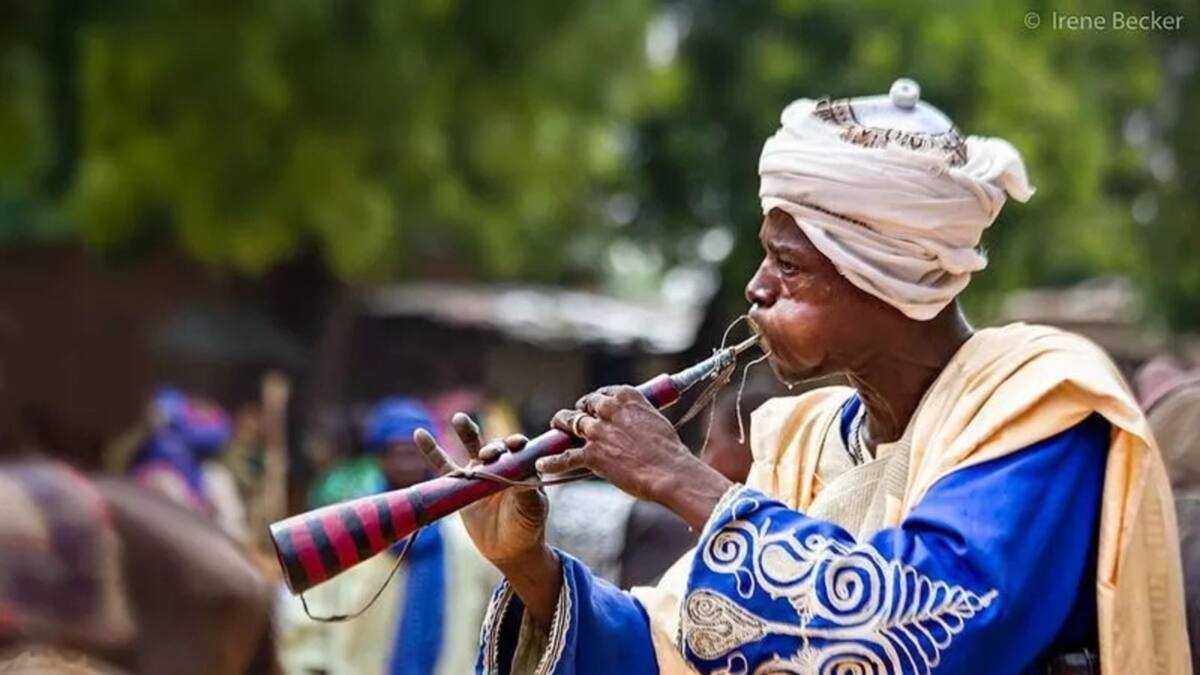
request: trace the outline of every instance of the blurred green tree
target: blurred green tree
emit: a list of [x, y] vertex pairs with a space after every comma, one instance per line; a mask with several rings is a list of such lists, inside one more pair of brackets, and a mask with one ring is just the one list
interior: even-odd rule
[[554, 277], [563, 273], [560, 252], [573, 235], [598, 220], [588, 205], [597, 184], [622, 166], [622, 125], [638, 111], [644, 80], [642, 30], [652, 7], [648, 0], [537, 0], [515, 3], [462, 0], [357, 1], [304, 0], [203, 4], [159, 0], [96, 6], [84, 24], [79, 48], [83, 143], [72, 200], [85, 239], [100, 250], [115, 252], [144, 241], [171, 240], [202, 261], [244, 273], [259, 273], [313, 245], [338, 277], [359, 281], [448, 265], [481, 277]]
[[[972, 3], [808, 0], [537, 0], [503, 3], [482, 0], [266, 0], [254, 3], [0, 1], [7, 20], [0, 36], [0, 238], [62, 232], [72, 222], [86, 243], [114, 258], [166, 244], [235, 274], [258, 274], [306, 250], [318, 250], [333, 273], [352, 282], [409, 274], [452, 274], [494, 279], [576, 280], [601, 275], [636, 286], [671, 264], [731, 254], [723, 266], [727, 307], [741, 307], [740, 288], [757, 262], [757, 154], [783, 106], [795, 97], [885, 92], [895, 76], [909, 76], [968, 133], [1004, 136], [1023, 150], [1039, 192], [1028, 205], [1011, 204], [983, 239], [992, 261], [968, 291], [968, 304], [985, 314], [1013, 287], [1069, 282], [1098, 274], [1126, 274], [1140, 281], [1154, 313], [1181, 328], [1200, 325], [1197, 141], [1200, 116], [1194, 7], [1185, 0], [1068, 2], [993, 0]], [[1055, 30], [1052, 13], [1105, 14], [1154, 10], [1186, 15], [1183, 31]], [[1024, 23], [1029, 11], [1042, 18], [1036, 29]]]

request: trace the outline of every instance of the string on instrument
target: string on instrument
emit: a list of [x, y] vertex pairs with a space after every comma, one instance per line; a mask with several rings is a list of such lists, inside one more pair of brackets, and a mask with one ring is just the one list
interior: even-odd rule
[[[732, 363], [727, 367], [715, 375], [713, 383], [706, 388], [689, 409], [675, 424], [676, 429], [686, 422], [706, 406], [710, 406], [709, 416], [702, 445], [699, 452], [701, 455], [705, 451], [709, 442], [716, 415], [715, 399], [721, 389], [731, 381], [736, 368], [736, 363]], [[745, 430], [741, 406], [750, 367], [766, 360], [770, 355], [770, 350], [765, 350], [761, 356], [747, 363], [743, 369], [740, 383], [735, 398], [735, 411], [739, 433], [739, 443], [745, 443]], [[733, 329], [740, 323], [749, 320], [749, 314], [741, 314], [728, 325], [723, 334], [720, 346], [716, 351], [725, 349]]]
[[738, 436], [739, 444], [746, 444], [745, 428], [742, 411], [742, 402], [746, 386], [749, 369], [753, 366], [765, 361], [772, 355], [768, 348], [760, 357], [750, 361], [744, 366], [740, 383], [736, 394], [735, 403], [735, 414], [737, 418], [739, 437]]
[[419, 528], [406, 538], [403, 545], [397, 554], [397, 558], [391, 570], [380, 586], [366, 603], [360, 609], [348, 614], [337, 614], [321, 616], [312, 614], [303, 593], [298, 594], [304, 612], [309, 619], [323, 623], [338, 623], [354, 619], [362, 615], [373, 606], [393, 579], [423, 527]]

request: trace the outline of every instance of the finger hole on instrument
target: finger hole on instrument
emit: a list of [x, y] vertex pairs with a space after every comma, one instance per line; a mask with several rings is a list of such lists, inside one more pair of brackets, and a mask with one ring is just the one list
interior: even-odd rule
[[457, 435], [470, 456], [474, 458], [478, 457], [482, 444], [480, 427], [466, 413], [458, 412], [452, 417], [451, 421]]

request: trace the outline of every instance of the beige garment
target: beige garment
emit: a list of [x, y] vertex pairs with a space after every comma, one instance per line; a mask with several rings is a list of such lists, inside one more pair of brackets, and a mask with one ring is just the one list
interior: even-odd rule
[[[1160, 454], [1135, 400], [1113, 364], [1099, 348], [1080, 337], [1046, 327], [1016, 324], [980, 331], [961, 348], [928, 391], [910, 423], [903, 486], [882, 508], [882, 526], [897, 526], [936, 481], [954, 471], [1009, 454], [1065, 430], [1097, 411], [1114, 427], [1107, 460], [1099, 537], [1097, 592], [1101, 668], [1106, 675], [1191, 673], [1184, 621], [1183, 590], [1172, 495]], [[794, 398], [773, 399], [752, 414], [751, 445], [755, 460], [747, 484], [801, 510], [810, 509], [819, 493], [818, 462], [825, 430], [832, 424], [849, 390], [825, 387]], [[656, 588], [633, 589], [649, 614], [660, 671], [665, 675], [693, 672], [677, 649], [679, 607], [691, 562], [691, 552], [675, 564]]]
[[[333, 675], [372, 675], [386, 673], [405, 588], [405, 567], [401, 566], [389, 586], [374, 605], [361, 616], [341, 623], [319, 623], [305, 616], [298, 600], [282, 590], [276, 617], [280, 660], [287, 675], [306, 675], [317, 672]], [[452, 516], [442, 520], [447, 566], [443, 639], [435, 675], [458, 675], [473, 672], [481, 624], [492, 589], [501, 580], [498, 571], [482, 558], [471, 542], [459, 517]], [[395, 562], [392, 555], [379, 555], [308, 591], [305, 595], [312, 613], [318, 616], [354, 611], [364, 606], [386, 578]]]
[[205, 489], [213, 508], [213, 518], [220, 529], [240, 544], [246, 546], [249, 542], [249, 537], [245, 504], [239, 491], [234, 476], [227, 466], [218, 460], [207, 460], [202, 466], [202, 471]]

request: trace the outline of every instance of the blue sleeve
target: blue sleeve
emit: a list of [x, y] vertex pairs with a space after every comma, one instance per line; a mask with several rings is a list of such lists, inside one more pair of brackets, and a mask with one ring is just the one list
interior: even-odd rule
[[[543, 662], [547, 664], [546, 672], [555, 675], [603, 675], [621, 673], [656, 675], [658, 671], [647, 617], [641, 605], [631, 596], [592, 574], [583, 563], [559, 551], [563, 569], [563, 587], [550, 630]], [[482, 675], [509, 675], [524, 612], [523, 603], [504, 581], [495, 592], [485, 618], [481, 638], [481, 648], [476, 671]]]
[[718, 507], [700, 539], [681, 613], [685, 656], [702, 671], [752, 672], [768, 663], [785, 672], [956, 673], [965, 672], [1022, 673], [1044, 658], [1070, 623], [1081, 594], [1093, 594], [1095, 546], [1109, 425], [1094, 415], [1073, 428], [1007, 456], [955, 472], [939, 481], [898, 527], [884, 529], [861, 543], [831, 522], [816, 520], [746, 487], [731, 491]]

